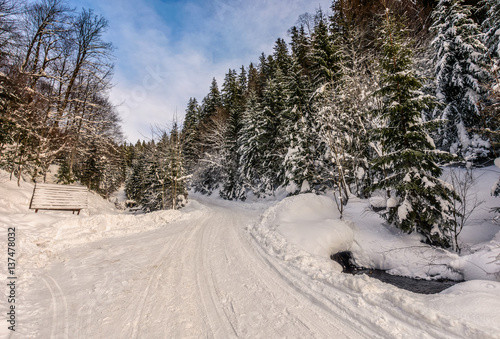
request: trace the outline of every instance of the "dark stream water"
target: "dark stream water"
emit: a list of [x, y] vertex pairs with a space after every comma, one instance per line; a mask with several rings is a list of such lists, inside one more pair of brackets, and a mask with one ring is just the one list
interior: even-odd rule
[[338, 262], [343, 268], [343, 272], [346, 273], [355, 275], [364, 274], [381, 281], [412, 292], [424, 294], [433, 294], [438, 293], [458, 283], [457, 281], [445, 280], [430, 280], [416, 279], [388, 274], [384, 270], [360, 268], [355, 265], [350, 252], [340, 252], [331, 256], [332, 260]]

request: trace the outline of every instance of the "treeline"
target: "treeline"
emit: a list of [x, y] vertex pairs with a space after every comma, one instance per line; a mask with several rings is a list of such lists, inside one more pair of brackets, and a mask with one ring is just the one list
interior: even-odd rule
[[119, 117], [108, 97], [113, 71], [113, 45], [103, 40], [103, 36], [108, 26], [108, 21], [90, 9], [72, 10], [63, 0], [40, 0], [33, 3], [13, 0], [0, 0], [0, 166], [8, 171], [19, 180], [23, 174], [28, 174], [33, 181], [44, 181], [51, 164], [59, 165], [58, 181], [62, 183], [80, 182], [107, 197], [121, 185], [125, 178], [125, 161]]
[[153, 131], [154, 137], [149, 141], [137, 142], [135, 146], [131, 145], [126, 146], [126, 157], [128, 170], [125, 191], [128, 199], [140, 206], [142, 210], [148, 212], [165, 209], [177, 209], [185, 206], [187, 195], [187, 183], [190, 176], [185, 173], [181, 136], [176, 121], [168, 133], [163, 129], [157, 128]]
[[182, 130], [183, 150], [186, 171], [193, 175], [191, 185], [197, 191], [209, 194], [216, 191], [225, 199], [244, 199], [250, 194], [260, 197], [272, 195], [281, 187], [291, 194], [336, 190], [340, 212], [352, 195], [367, 197], [376, 189], [386, 192], [388, 207], [382, 215], [391, 223], [406, 231], [420, 231], [430, 243], [446, 246], [451, 244], [459, 212], [451, 207], [458, 197], [439, 178], [441, 170], [437, 165], [452, 162], [469, 162], [482, 165], [497, 155], [499, 123], [498, 109], [500, 85], [498, 76], [499, 50], [500, 4], [494, 0], [469, 5], [459, 0], [423, 1], [383, 1], [339, 0], [333, 2], [329, 16], [319, 9], [314, 15], [304, 14], [290, 30], [290, 43], [277, 38], [272, 55], [261, 54], [258, 63], [227, 72], [220, 90], [214, 77], [208, 94], [199, 103], [194, 97], [189, 101]]

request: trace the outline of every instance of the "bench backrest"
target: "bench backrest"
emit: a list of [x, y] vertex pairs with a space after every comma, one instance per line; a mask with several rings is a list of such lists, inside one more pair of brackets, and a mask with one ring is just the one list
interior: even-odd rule
[[88, 206], [88, 189], [83, 186], [75, 186], [51, 184], [36, 183], [30, 205], [30, 209], [51, 210], [77, 210], [86, 209]]

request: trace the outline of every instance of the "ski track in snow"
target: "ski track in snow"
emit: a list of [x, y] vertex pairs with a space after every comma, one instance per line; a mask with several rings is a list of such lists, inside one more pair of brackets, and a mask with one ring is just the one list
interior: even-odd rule
[[204, 207], [204, 213], [139, 233], [113, 237], [70, 247], [54, 256], [46, 267], [32, 269], [22, 290], [23, 298], [20, 304], [18, 329], [11, 338], [286, 338], [461, 338], [460, 333], [467, 333], [469, 338], [489, 338], [490, 333], [437, 313], [422, 314], [421, 299], [415, 298], [417, 306], [409, 305], [408, 292], [397, 292], [389, 299], [361, 288], [366, 277], [342, 277], [344, 283], [331, 283], [323, 279], [315, 279], [296, 267], [270, 254], [244, 228], [256, 222], [262, 211], [246, 209], [242, 204], [232, 204], [206, 198], [196, 198]]

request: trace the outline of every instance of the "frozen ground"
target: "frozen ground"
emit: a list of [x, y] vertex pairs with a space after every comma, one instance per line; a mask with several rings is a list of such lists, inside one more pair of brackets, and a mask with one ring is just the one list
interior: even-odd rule
[[[25, 182], [20, 189], [1, 172], [0, 177], [0, 226], [6, 239], [8, 227], [16, 227], [17, 249], [16, 332], [7, 331], [7, 322], [0, 326], [0, 337], [13, 338], [182, 338], [203, 337], [226, 338], [236, 337], [255, 338], [500, 338], [500, 282], [496, 281], [494, 256], [499, 248], [498, 226], [487, 221], [486, 205], [471, 222], [477, 232], [466, 230], [463, 241], [471, 241], [463, 257], [423, 246], [417, 237], [402, 235], [383, 226], [377, 216], [367, 211], [368, 201], [356, 201], [349, 205], [346, 221], [340, 221], [332, 200], [327, 197], [304, 195], [285, 199], [279, 202], [239, 203], [193, 195], [188, 206], [180, 211], [164, 211], [143, 215], [131, 215], [117, 211], [114, 206], [92, 195], [89, 210], [78, 216], [65, 212], [35, 212], [28, 210], [32, 186]], [[469, 273], [471, 280], [434, 295], [421, 295], [401, 290], [365, 276], [344, 275], [328, 257], [331, 251], [350, 249], [360, 263], [374, 265], [400, 273], [422, 277], [462, 275], [470, 263], [484, 264], [482, 273]], [[7, 286], [2, 283], [0, 313], [7, 313]], [[7, 263], [7, 242], [0, 239], [0, 261]], [[494, 179], [494, 174], [486, 174], [481, 183]], [[489, 185], [487, 193], [481, 192], [493, 205], [498, 202], [489, 198]], [[2, 268], [0, 281], [6, 281], [6, 270]], [[489, 275], [483, 274], [484, 267], [492, 270]]]

